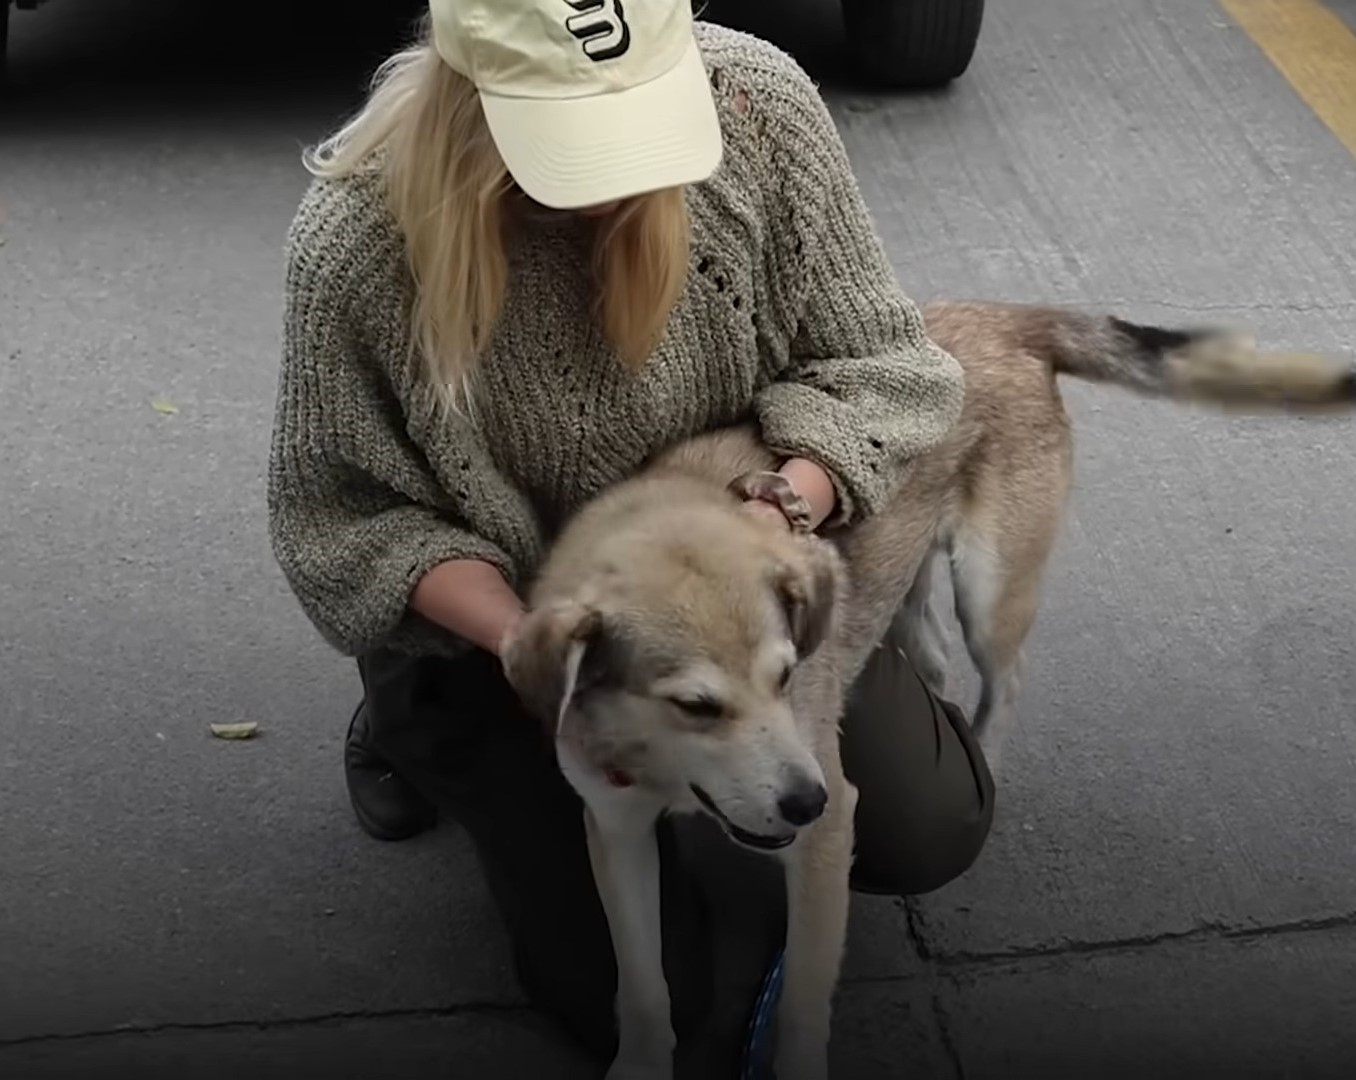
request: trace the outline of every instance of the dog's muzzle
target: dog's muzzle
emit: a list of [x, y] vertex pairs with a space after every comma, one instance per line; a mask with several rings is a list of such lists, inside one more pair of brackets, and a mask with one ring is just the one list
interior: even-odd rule
[[719, 809], [709, 795], [697, 785], [693, 784], [690, 787], [694, 795], [704, 808], [720, 822], [730, 836], [738, 842], [752, 848], [765, 851], [773, 851], [782, 849], [790, 845], [796, 837], [795, 832], [776, 836], [754, 833], [735, 824]]

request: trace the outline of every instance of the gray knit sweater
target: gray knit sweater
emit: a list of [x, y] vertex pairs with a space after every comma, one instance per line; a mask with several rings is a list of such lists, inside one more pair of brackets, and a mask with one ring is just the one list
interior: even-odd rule
[[542, 220], [510, 248], [510, 280], [502, 317], [477, 376], [474, 421], [436, 412], [409, 359], [411, 279], [401, 235], [384, 203], [378, 174], [312, 183], [288, 237], [285, 331], [269, 477], [270, 532], [275, 556], [307, 616], [331, 645], [350, 656], [378, 647], [451, 654], [467, 646], [406, 607], [415, 582], [440, 560], [472, 558], [491, 562], [519, 589], [533, 575], [551, 535], [587, 498], [637, 470], [655, 451], [694, 433], [753, 417], [773, 450], [814, 460], [829, 471], [839, 492], [838, 525], [878, 509], [913, 456], [937, 443], [959, 414], [964, 387], [959, 366], [927, 340], [917, 309], [901, 292], [867, 213], [834, 123], [810, 79], [787, 55], [747, 35], [701, 22], [696, 29], [719, 101], [726, 151], [718, 175], [688, 192], [693, 244], [688, 281], [659, 347], [639, 374], [628, 373], [606, 346], [591, 314], [589, 222], [574, 215]]

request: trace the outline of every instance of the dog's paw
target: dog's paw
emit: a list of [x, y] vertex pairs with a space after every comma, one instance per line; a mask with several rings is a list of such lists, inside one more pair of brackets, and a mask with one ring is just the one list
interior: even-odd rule
[[665, 995], [662, 1005], [657, 997], [653, 1002], [653, 1012], [640, 1007], [638, 998], [631, 998], [630, 1008], [623, 1007], [619, 1013], [620, 1036], [617, 1052], [604, 1080], [672, 1080], [674, 1072], [674, 1057], [677, 1041], [668, 1021], [668, 1003]]

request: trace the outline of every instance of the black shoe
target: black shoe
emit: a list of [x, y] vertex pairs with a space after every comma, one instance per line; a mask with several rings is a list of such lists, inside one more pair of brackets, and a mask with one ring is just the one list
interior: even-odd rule
[[408, 839], [430, 829], [436, 822], [436, 808], [407, 781], [396, 773], [367, 746], [367, 715], [365, 706], [360, 704], [351, 722], [344, 748], [344, 770], [350, 801], [360, 826], [373, 838], [390, 841]]

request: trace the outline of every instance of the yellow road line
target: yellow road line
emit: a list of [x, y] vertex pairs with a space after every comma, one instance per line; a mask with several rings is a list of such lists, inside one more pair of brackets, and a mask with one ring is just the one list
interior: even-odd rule
[[1222, 7], [1267, 56], [1305, 102], [1352, 154], [1356, 156], [1356, 36], [1343, 20], [1317, 0], [1219, 0]]

